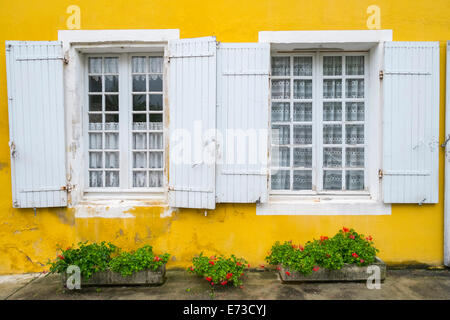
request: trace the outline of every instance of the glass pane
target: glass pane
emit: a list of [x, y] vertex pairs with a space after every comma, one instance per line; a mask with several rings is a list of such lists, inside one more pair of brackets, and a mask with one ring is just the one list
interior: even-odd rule
[[333, 76], [342, 75], [342, 57], [340, 56], [325, 56], [323, 59], [323, 74], [326, 76]]
[[352, 170], [350, 171], [346, 171], [346, 190], [363, 190], [364, 188], [364, 171], [360, 170]]
[[105, 187], [119, 187], [119, 172], [117, 171], [106, 171], [105, 174]]
[[272, 160], [272, 166], [277, 167], [290, 167], [290, 148], [286, 147], [272, 147], [272, 152], [271, 156]]
[[364, 56], [347, 56], [346, 59], [346, 75], [364, 75]]
[[308, 102], [294, 102], [293, 111], [293, 120], [296, 121], [305, 121], [307, 122], [312, 121], [312, 103]]
[[102, 134], [100, 133], [89, 133], [89, 148], [92, 149], [102, 149]]
[[133, 130], [146, 130], [147, 128], [147, 123], [146, 114], [133, 114]]
[[105, 152], [105, 168], [119, 168], [119, 153], [117, 152]]
[[149, 75], [149, 91], [152, 92], [162, 92], [163, 90], [163, 86], [162, 75]]
[[136, 111], [146, 111], [146, 95], [133, 95], [133, 110]]
[[326, 167], [342, 167], [342, 149], [340, 148], [324, 148], [323, 151], [323, 166]]
[[324, 102], [323, 105], [323, 120], [326, 121], [341, 121], [342, 119], [342, 103], [340, 102]]
[[146, 141], [147, 134], [145, 133], [133, 133], [133, 149], [147, 149], [147, 139]]
[[290, 103], [288, 102], [273, 102], [272, 104], [271, 119], [272, 122], [281, 122], [290, 121]]
[[163, 125], [162, 123], [163, 119], [162, 114], [150, 114], [149, 117], [150, 117], [149, 121], [150, 121], [149, 125], [149, 129], [152, 130], [161, 130], [163, 129]]
[[294, 67], [293, 72], [294, 70], [294, 76], [312, 76], [312, 57], [294, 57]]
[[149, 133], [149, 149], [163, 149], [163, 134], [161, 133]]
[[347, 79], [346, 82], [346, 97], [349, 98], [364, 98], [364, 79]]
[[312, 80], [294, 80], [294, 99], [312, 99]]
[[144, 171], [135, 171], [137, 172], [133, 172], [133, 187], [146, 187], [147, 183], [146, 182], [146, 172]]
[[346, 166], [349, 167], [364, 167], [364, 148], [346, 148]]
[[312, 190], [312, 171], [310, 170], [294, 170], [293, 179], [293, 190]]
[[119, 134], [117, 133], [105, 133], [105, 149], [116, 150], [118, 149], [119, 143]]
[[150, 152], [149, 155], [149, 168], [163, 168], [163, 163], [164, 165], [163, 158], [163, 152]]
[[118, 73], [118, 59], [116, 58], [104, 58], [104, 72], [107, 73]]
[[90, 95], [89, 98], [89, 111], [102, 111], [102, 95]]
[[326, 79], [324, 80], [323, 81], [323, 97], [328, 99], [333, 98], [341, 98], [342, 96], [342, 80], [340, 79]]
[[102, 92], [102, 76], [89, 76], [89, 92]]
[[346, 102], [346, 120], [349, 121], [364, 121], [364, 102]]
[[147, 166], [147, 153], [145, 152], [133, 152], [133, 168], [146, 168]]
[[102, 176], [102, 171], [90, 171], [89, 174], [89, 186], [92, 187], [103, 187]]
[[105, 130], [115, 131], [119, 130], [119, 114], [105, 114]]
[[133, 74], [132, 79], [133, 92], [145, 92], [146, 90], [146, 76], [144, 75], [134, 75]]
[[103, 167], [102, 158], [102, 152], [89, 152], [89, 168], [101, 168]]
[[118, 92], [118, 76], [112, 75], [105, 75], [105, 92]]
[[149, 60], [150, 68], [149, 72], [152, 73], [162, 73], [163, 71], [163, 57], [150, 57]]
[[332, 125], [324, 125], [323, 128], [323, 143], [326, 144], [341, 144], [342, 142], [342, 126], [339, 124], [334, 124]]
[[146, 57], [132, 57], [132, 72], [135, 73], [146, 73], [147, 70], [146, 65]]
[[272, 80], [272, 98], [275, 99], [289, 99], [290, 97], [290, 80]]
[[294, 166], [295, 167], [304, 167], [311, 168], [312, 166], [312, 149], [310, 148], [294, 148], [293, 154]]
[[105, 111], [118, 111], [119, 109], [118, 103], [119, 105], [118, 95], [105, 95]]
[[275, 172], [272, 172], [271, 179], [271, 189], [274, 190], [290, 190], [290, 171], [288, 170], [279, 170]]
[[163, 101], [162, 94], [150, 94], [149, 97], [149, 110], [154, 111], [158, 111], [163, 109]]
[[294, 125], [293, 138], [293, 143], [296, 144], [312, 144], [312, 125]]
[[326, 190], [342, 190], [342, 171], [338, 170], [324, 170], [323, 173], [323, 188]]
[[149, 174], [149, 187], [162, 187], [163, 185], [163, 172], [161, 171], [150, 171]]
[[272, 75], [275, 76], [289, 76], [290, 74], [290, 57], [272, 57]]
[[273, 125], [272, 128], [272, 144], [279, 145], [291, 144], [290, 143], [290, 126]]
[[360, 124], [356, 125], [346, 125], [346, 143], [349, 144], [364, 144], [364, 125]]
[[102, 73], [102, 58], [89, 58], [89, 73], [93, 73], [98, 74]]
[[102, 114], [89, 114], [89, 130], [102, 130]]

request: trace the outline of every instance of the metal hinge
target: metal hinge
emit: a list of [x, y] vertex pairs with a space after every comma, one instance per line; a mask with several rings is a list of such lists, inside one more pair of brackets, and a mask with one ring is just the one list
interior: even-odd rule
[[72, 185], [69, 183], [65, 184], [67, 185], [61, 187], [61, 190], [66, 191], [70, 193], [74, 189], [74, 185]]
[[14, 158], [15, 158], [16, 154], [16, 147], [13, 141], [10, 141], [9, 144], [11, 157]]
[[447, 143], [450, 141], [450, 134], [448, 135], [447, 136], [445, 140], [441, 145], [442, 148], [446, 148]]
[[378, 170], [378, 175], [379, 179], [382, 179], [383, 177], [383, 170], [381, 169]]
[[384, 76], [384, 74], [383, 70], [380, 70], [379, 73], [379, 79], [382, 80]]

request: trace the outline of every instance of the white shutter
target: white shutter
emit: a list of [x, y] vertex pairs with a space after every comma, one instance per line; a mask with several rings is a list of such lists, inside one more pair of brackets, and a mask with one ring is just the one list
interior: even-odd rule
[[215, 209], [215, 146], [216, 112], [216, 44], [215, 37], [206, 37], [204, 38], [173, 40], [169, 42], [169, 108], [170, 144], [169, 167], [169, 205], [173, 207]]
[[383, 189], [384, 203], [438, 203], [439, 115], [439, 42], [386, 42], [385, 47], [383, 78], [383, 94], [384, 98], [383, 119]]
[[64, 189], [66, 185], [63, 89], [63, 55], [61, 42], [27, 41], [12, 41], [6, 43], [6, 51], [10, 141], [13, 207], [25, 208], [36, 207], [58, 207], [67, 205], [67, 193]]
[[269, 95], [270, 45], [266, 43], [221, 43], [218, 49], [217, 74], [217, 128], [221, 138], [218, 140], [217, 175], [216, 182], [217, 202], [247, 203], [266, 202], [268, 197], [267, 176], [267, 155]]

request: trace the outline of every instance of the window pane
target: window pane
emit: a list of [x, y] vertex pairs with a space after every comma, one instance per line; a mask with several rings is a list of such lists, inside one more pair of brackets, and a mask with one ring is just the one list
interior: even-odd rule
[[118, 76], [114, 75], [105, 75], [105, 92], [117, 92], [119, 91], [118, 86]]
[[105, 114], [105, 130], [108, 130], [115, 131], [119, 130], [119, 115], [117, 114]]
[[323, 188], [326, 190], [341, 190], [342, 188], [342, 171], [338, 170], [324, 170], [323, 173]]
[[149, 75], [149, 91], [152, 92], [162, 92], [163, 88], [163, 86], [162, 75]]
[[364, 56], [347, 56], [346, 59], [346, 75], [364, 75]]
[[290, 97], [290, 80], [272, 80], [272, 98], [275, 99], [289, 99]]
[[161, 152], [150, 152], [149, 155], [149, 168], [163, 168], [163, 153]]
[[275, 172], [272, 172], [271, 179], [271, 186], [272, 190], [290, 190], [290, 171], [288, 170], [279, 170]]
[[102, 92], [102, 76], [89, 76], [89, 92]]
[[116, 150], [118, 149], [119, 143], [119, 134], [117, 133], [105, 133], [105, 149]]
[[136, 111], [145, 111], [146, 109], [146, 95], [133, 95], [133, 110]]
[[118, 95], [105, 95], [105, 111], [118, 111], [119, 109], [118, 103], [119, 105]]
[[293, 190], [311, 190], [312, 188], [312, 171], [310, 170], [294, 170], [293, 181]]
[[104, 58], [104, 72], [107, 73], [118, 73], [118, 59], [116, 58]]
[[149, 110], [154, 111], [158, 111], [163, 109], [163, 101], [162, 94], [150, 94], [149, 97]]
[[89, 73], [99, 74], [102, 73], [102, 58], [89, 58]]
[[333, 76], [342, 75], [342, 57], [340, 56], [325, 56], [323, 59], [323, 74], [326, 76]]
[[163, 71], [163, 57], [150, 57], [149, 60], [150, 68], [149, 72], [152, 73], [162, 73]]
[[294, 70], [294, 76], [312, 76], [312, 57], [294, 57], [294, 67], [293, 72]]
[[340, 102], [324, 102], [323, 105], [323, 120], [326, 121], [341, 121], [342, 119], [342, 103]]
[[145, 133], [133, 133], [133, 149], [147, 149], [147, 139], [146, 141], [147, 134]]
[[272, 125], [272, 143], [276, 145], [281, 145], [290, 144], [290, 126]]
[[363, 190], [364, 188], [364, 171], [360, 170], [349, 170], [351, 171], [346, 171], [346, 190]]
[[90, 95], [89, 98], [89, 111], [102, 111], [102, 95]]
[[89, 168], [101, 168], [103, 167], [102, 156], [102, 152], [90, 152], [89, 155]]
[[145, 152], [133, 152], [133, 168], [146, 168], [147, 166], [147, 153]]
[[288, 147], [272, 147], [271, 157], [272, 159], [272, 166], [279, 167], [290, 167], [290, 148]]
[[149, 133], [149, 149], [163, 149], [163, 134], [161, 133]]
[[89, 186], [92, 187], [103, 187], [102, 176], [103, 171], [90, 171], [89, 174]]
[[323, 151], [323, 166], [326, 167], [332, 168], [333, 167], [342, 167], [342, 149], [340, 148], [324, 148]]
[[327, 99], [337, 98], [341, 98], [342, 96], [342, 80], [340, 79], [326, 79], [324, 80], [323, 81], [323, 97]]
[[163, 172], [161, 171], [150, 171], [149, 174], [149, 186], [152, 187], [162, 187], [163, 185]]
[[89, 130], [102, 130], [102, 114], [89, 114]]
[[273, 102], [272, 104], [271, 121], [274, 122], [281, 122], [290, 121], [290, 103], [286, 102]]
[[106, 171], [105, 174], [105, 187], [119, 187], [119, 172], [117, 171]]
[[144, 73], [147, 71], [146, 64], [146, 57], [132, 57], [132, 72], [135, 73]]
[[294, 99], [312, 99], [312, 80], [294, 80]]
[[302, 121], [307, 122], [312, 121], [312, 103], [308, 102], [294, 102], [293, 111], [293, 120], [296, 121]]
[[163, 119], [162, 118], [162, 114], [150, 114], [149, 117], [150, 117], [149, 122], [150, 120], [149, 127], [150, 125], [149, 129], [152, 130], [161, 130], [163, 129], [162, 124]]
[[364, 144], [364, 125], [358, 125], [360, 124], [356, 125], [346, 125], [346, 143], [349, 144]]
[[312, 166], [312, 149], [310, 148], [294, 148], [293, 154], [294, 166], [295, 167], [302, 167], [311, 168]]
[[346, 82], [346, 97], [349, 98], [364, 98], [364, 79], [347, 79]]
[[364, 167], [364, 148], [346, 148], [346, 166], [349, 167]]
[[132, 79], [133, 92], [145, 92], [146, 90], [146, 76], [144, 75], [134, 75], [133, 74]]
[[89, 148], [92, 149], [102, 149], [102, 133], [89, 133]]
[[293, 139], [293, 143], [296, 144], [312, 144], [312, 126], [310, 125], [296, 125], [294, 126]]
[[324, 125], [323, 128], [323, 143], [326, 144], [341, 144], [342, 142], [342, 126], [339, 124], [334, 124], [332, 125]]
[[119, 153], [117, 152], [105, 152], [105, 168], [119, 168]]
[[290, 75], [290, 57], [272, 57], [272, 75], [275, 76], [286, 76]]
[[146, 114], [133, 114], [133, 130], [146, 130], [147, 128], [147, 123]]
[[147, 180], [146, 173], [147, 175], [146, 171], [137, 171], [133, 172], [133, 187], [146, 187], [147, 184], [146, 181]]
[[346, 120], [349, 121], [364, 121], [364, 102], [346, 102]]

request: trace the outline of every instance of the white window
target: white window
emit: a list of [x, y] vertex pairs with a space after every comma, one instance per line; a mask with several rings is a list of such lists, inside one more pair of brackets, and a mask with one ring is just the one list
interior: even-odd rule
[[86, 125], [87, 149], [86, 178], [88, 191], [105, 190], [162, 190], [164, 183], [165, 156], [163, 130], [164, 126], [163, 67], [162, 53], [149, 55], [141, 54], [91, 55], [87, 57], [87, 98]]
[[295, 193], [335, 193], [348, 192], [359, 193], [368, 191], [366, 156], [367, 136], [366, 116], [368, 89], [368, 56], [364, 53], [343, 53], [287, 54], [273, 55], [271, 61], [271, 151], [271, 172], [270, 185], [272, 194]]

